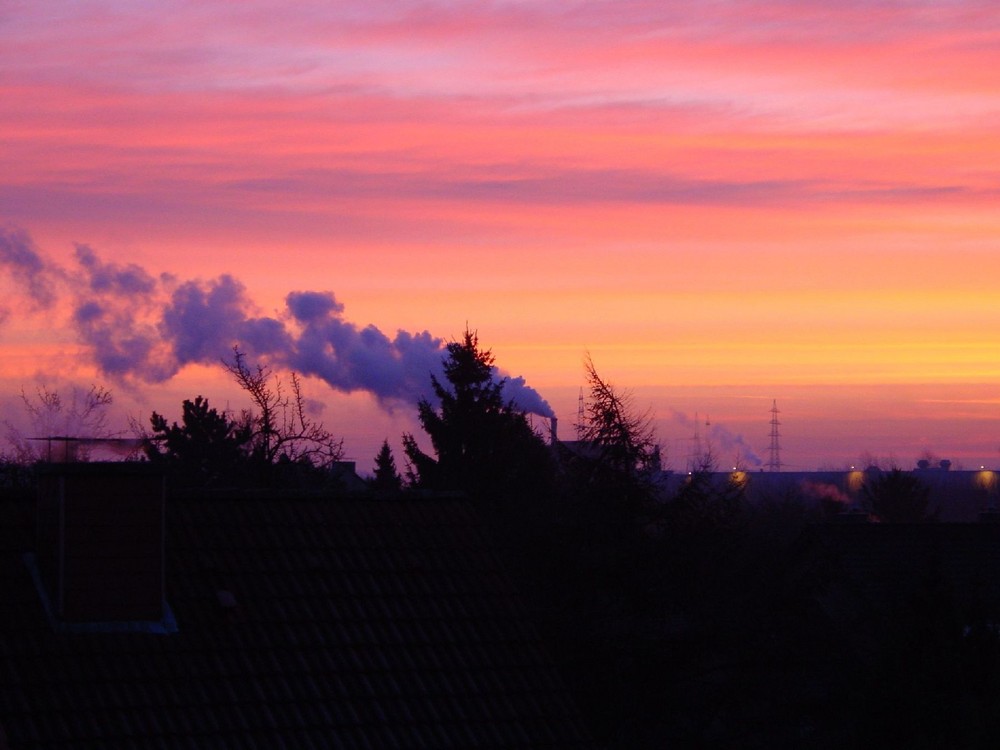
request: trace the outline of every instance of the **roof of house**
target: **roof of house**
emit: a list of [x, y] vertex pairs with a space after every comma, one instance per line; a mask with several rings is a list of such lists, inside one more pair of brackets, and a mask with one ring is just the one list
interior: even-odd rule
[[109, 748], [196, 747], [259, 748], [564, 748], [593, 746], [577, 712], [469, 503], [458, 499], [186, 498], [169, 499], [166, 506], [166, 597], [178, 630], [166, 636], [142, 632], [59, 632], [48, 620], [24, 554], [34, 546], [34, 511], [31, 499], [0, 499], [0, 748], [94, 746]]

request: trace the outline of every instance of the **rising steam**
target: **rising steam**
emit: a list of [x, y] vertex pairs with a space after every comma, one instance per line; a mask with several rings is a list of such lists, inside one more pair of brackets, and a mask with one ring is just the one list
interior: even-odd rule
[[[372, 325], [361, 327], [343, 318], [344, 306], [330, 291], [292, 291], [285, 297], [285, 310], [276, 317], [262, 316], [241, 282], [229, 274], [206, 280], [181, 280], [166, 274], [154, 276], [138, 265], [102, 261], [90, 246], [76, 245], [73, 270], [68, 271], [42, 258], [26, 232], [0, 228], [0, 266], [26, 295], [32, 310], [53, 308], [62, 293], [72, 306], [71, 323], [98, 368], [112, 379], [153, 384], [168, 380], [188, 364], [215, 364], [230, 357], [235, 343], [251, 357], [321, 379], [334, 389], [344, 392], [370, 392], [384, 408], [434, 398], [430, 386], [430, 374], [442, 379], [445, 341], [425, 331], [414, 333], [399, 330], [392, 338]], [[506, 379], [503, 394], [519, 408], [546, 417], [554, 416], [550, 405], [521, 377]]]
[[[762, 466], [763, 461], [741, 435], [732, 432], [722, 424], [712, 423], [705, 434], [706, 441], [719, 448], [728, 452], [738, 453], [741, 459], [746, 461], [750, 465], [755, 468]], [[692, 430], [704, 428], [693, 419], [679, 410], [672, 410], [674, 420]]]

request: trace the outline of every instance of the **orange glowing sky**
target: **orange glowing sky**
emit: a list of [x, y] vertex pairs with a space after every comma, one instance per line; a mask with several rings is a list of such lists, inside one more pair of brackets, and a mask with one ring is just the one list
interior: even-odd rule
[[[16, 237], [61, 275], [73, 276], [75, 243], [87, 245], [103, 262], [206, 284], [226, 273], [239, 279], [256, 314], [282, 317], [288, 291], [332, 291], [353, 324], [454, 338], [470, 323], [508, 371], [541, 391], [570, 432], [587, 351], [603, 374], [653, 408], [670, 464], [683, 468], [695, 411], [745, 439], [718, 452], [750, 451], [767, 460], [770, 399], [783, 410], [783, 462], [795, 469], [849, 463], [865, 451], [910, 465], [926, 449], [965, 464], [1000, 464], [1000, 303], [1000, 7], [994, 2], [761, 0], [742, 3], [591, 1], [408, 2], [82, 2], [6, 3], [0, 10], [0, 219], [6, 235], [0, 385], [11, 396], [36, 382], [106, 382], [131, 414], [178, 413], [181, 397], [238, 400], [216, 367], [191, 362], [163, 380], [107, 372], [73, 326], [74, 303], [63, 297], [41, 306], [12, 265]], [[307, 387], [364, 471], [382, 438], [412, 427], [412, 411], [402, 405], [388, 413], [363, 391], [344, 396], [314, 376]]]

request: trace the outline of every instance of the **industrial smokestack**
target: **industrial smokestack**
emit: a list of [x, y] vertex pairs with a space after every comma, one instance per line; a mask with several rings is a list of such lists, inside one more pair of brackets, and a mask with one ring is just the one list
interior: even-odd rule
[[558, 443], [557, 429], [557, 424], [558, 422], [557, 417], [553, 415], [550, 419], [550, 444], [554, 446]]

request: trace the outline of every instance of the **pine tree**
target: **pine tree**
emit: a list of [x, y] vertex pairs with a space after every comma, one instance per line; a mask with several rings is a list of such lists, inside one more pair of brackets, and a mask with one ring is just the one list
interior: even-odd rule
[[412, 435], [404, 435], [403, 440], [411, 483], [420, 488], [461, 490], [478, 497], [496, 497], [516, 491], [525, 491], [533, 482], [542, 485], [549, 477], [550, 459], [546, 446], [530, 425], [525, 414], [514, 403], [504, 401], [502, 393], [504, 379], [495, 377], [494, 358], [490, 351], [480, 348], [477, 333], [467, 329], [461, 341], [449, 343], [444, 364], [444, 384], [432, 375], [432, 387], [439, 406], [423, 398], [418, 406], [418, 417], [432, 444], [436, 458], [423, 452]]
[[387, 439], [385, 439], [378, 453], [375, 458], [374, 475], [371, 481], [371, 488], [381, 494], [394, 494], [400, 492], [402, 485], [402, 480], [397, 470], [394, 457]]
[[661, 458], [649, 412], [637, 411], [630, 391], [618, 389], [599, 375], [589, 355], [584, 362], [585, 372], [590, 391], [584, 423], [580, 426], [582, 439], [588, 446], [587, 452], [576, 459], [577, 477], [591, 493], [604, 499], [616, 497], [631, 507], [647, 503], [655, 495], [655, 480], [660, 467]]
[[193, 401], [184, 399], [182, 421], [169, 425], [163, 416], [153, 411], [151, 417], [152, 434], [147, 446], [147, 454], [151, 461], [163, 461], [174, 470], [177, 478], [182, 484], [205, 485], [220, 481], [231, 481], [245, 470], [248, 458], [247, 447], [252, 435], [248, 425], [233, 420], [210, 406], [206, 398], [199, 396]]
[[584, 362], [585, 372], [590, 391], [585, 423], [582, 427], [582, 438], [598, 449], [602, 460], [615, 470], [623, 473], [644, 472], [654, 468], [659, 459], [659, 452], [649, 412], [636, 412], [631, 392], [618, 389], [602, 378], [598, 373], [589, 355]]

